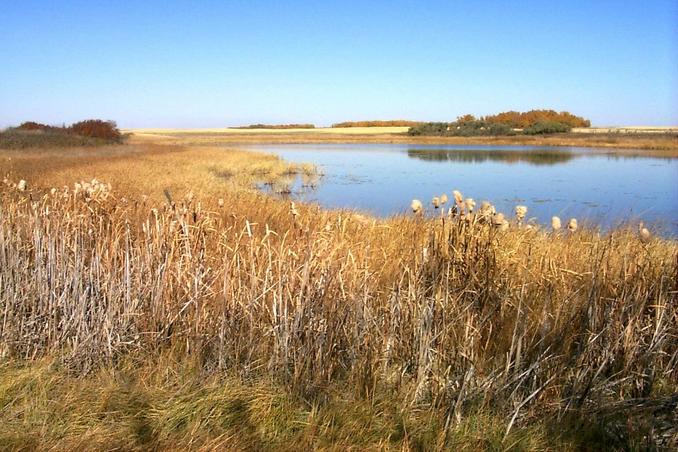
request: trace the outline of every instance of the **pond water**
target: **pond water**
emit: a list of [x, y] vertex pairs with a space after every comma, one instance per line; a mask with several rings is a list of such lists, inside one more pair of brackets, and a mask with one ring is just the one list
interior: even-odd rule
[[446, 193], [450, 198], [452, 190], [460, 190], [464, 196], [474, 198], [479, 205], [481, 200], [489, 200], [502, 212], [511, 215], [516, 204], [525, 204], [529, 209], [528, 217], [542, 223], [549, 223], [553, 214], [565, 219], [572, 217], [606, 227], [640, 219], [670, 235], [678, 235], [678, 158], [658, 158], [639, 156], [605, 154], [600, 151], [583, 148], [517, 146], [474, 146], [379, 144], [295, 144], [291, 145], [257, 145], [250, 148], [276, 154], [289, 161], [314, 163], [320, 167], [324, 175], [314, 189], [304, 188], [301, 179], [295, 182], [292, 196], [305, 201], [318, 203], [323, 207], [356, 209], [382, 216], [407, 213], [412, 199], [420, 199], [431, 211], [430, 198]]

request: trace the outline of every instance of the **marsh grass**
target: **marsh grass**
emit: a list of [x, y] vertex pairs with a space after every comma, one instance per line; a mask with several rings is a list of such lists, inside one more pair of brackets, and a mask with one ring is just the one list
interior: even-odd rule
[[[164, 356], [194, 363], [195, 379], [230, 377], [246, 386], [199, 387], [183, 396], [157, 396], [153, 391], [129, 398], [156, 417], [134, 441], [169, 445], [176, 434], [193, 445], [229, 440], [234, 448], [273, 447], [278, 438], [316, 444], [383, 448], [498, 447], [548, 448], [544, 441], [557, 439], [547, 426], [571, 418], [609, 419], [595, 434], [627, 446], [639, 437], [655, 445], [677, 444], [675, 424], [667, 424], [660, 409], [646, 411], [647, 404], [658, 404], [671, 416], [678, 377], [677, 255], [675, 242], [658, 238], [642, 244], [635, 229], [619, 229], [603, 235], [585, 226], [568, 235], [516, 227], [503, 232], [489, 224], [446, 218], [398, 217], [375, 221], [347, 212], [327, 212], [308, 205], [291, 205], [246, 189], [255, 177], [252, 154], [197, 160], [194, 154], [172, 150], [110, 158], [88, 165], [46, 170], [41, 181], [18, 161], [13, 175], [27, 178], [29, 190], [21, 192], [4, 184], [0, 190], [0, 352], [10, 373], [17, 365], [30, 375], [53, 372], [14, 363], [53, 359], [59, 371], [53, 378], [84, 374], [98, 392], [97, 374], [121, 368], [128, 360], [149, 364]], [[271, 382], [275, 397], [291, 397], [292, 428], [261, 437], [228, 426], [240, 423], [240, 406], [252, 404], [250, 382]], [[75, 194], [71, 188], [51, 191], [50, 181], [96, 170], [98, 180], [113, 183], [112, 195], [100, 200]], [[104, 441], [107, 423], [93, 415], [86, 428], [67, 422], [56, 438], [72, 437], [81, 428]], [[4, 389], [0, 395], [7, 407], [44, 386], [37, 382], [23, 390]], [[164, 173], [163, 160], [185, 165], [175, 179]], [[177, 188], [165, 201], [152, 190], [164, 185]], [[182, 376], [170, 365], [155, 364], [154, 372]], [[601, 415], [624, 403], [624, 418]], [[214, 171], [221, 166], [234, 172], [226, 183]], [[264, 423], [278, 416], [265, 413], [253, 419]], [[133, 430], [137, 416], [122, 414]], [[317, 425], [309, 421], [310, 412], [323, 418]], [[196, 194], [192, 199], [180, 194], [181, 187]], [[638, 416], [638, 428], [622, 423]], [[202, 156], [216, 156], [213, 150], [200, 150]], [[29, 427], [43, 421], [24, 420]], [[17, 380], [4, 375], [2, 384]], [[11, 409], [1, 415], [12, 420]]]

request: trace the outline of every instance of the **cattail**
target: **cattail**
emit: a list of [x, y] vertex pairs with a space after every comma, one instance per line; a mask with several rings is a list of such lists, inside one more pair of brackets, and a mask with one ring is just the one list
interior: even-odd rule
[[503, 213], [497, 213], [492, 216], [492, 222], [493, 226], [497, 226], [498, 227], [500, 226], [506, 221], [504, 216]]
[[418, 213], [422, 212], [423, 208], [422, 202], [414, 198], [411, 203], [411, 208], [413, 212], [413, 213], [418, 214]]
[[519, 205], [515, 207], [515, 214], [518, 221], [521, 222], [525, 217], [528, 211], [527, 207], [523, 205]]
[[432, 204], [436, 210], [437, 209], [440, 207], [440, 199], [437, 197], [433, 197], [432, 202]]
[[483, 215], [492, 215], [496, 213], [496, 210], [494, 206], [488, 201], [483, 201], [481, 202], [480, 213]]
[[448, 198], [446, 194], [442, 194], [440, 197], [440, 204], [443, 205], [447, 203], [448, 199]]
[[467, 213], [472, 213], [476, 205], [476, 202], [471, 198], [466, 198], [464, 202]]
[[551, 226], [554, 231], [560, 230], [561, 228], [561, 221], [559, 217], [557, 216], [553, 216], [551, 220]]
[[507, 222], [505, 217], [504, 219], [504, 214], [502, 213], [497, 213], [492, 216], [492, 226], [496, 227], [497, 228], [501, 231], [506, 231], [508, 228], [508, 220]]
[[50, 193], [53, 197], [57, 192], [57, 189], [55, 188], [51, 188]]
[[463, 204], [464, 200], [463, 196], [461, 192], [457, 190], [453, 190], [453, 192], [452, 193], [456, 204], [461, 206]]
[[496, 210], [492, 204], [488, 201], [482, 201], [479, 211], [479, 220], [482, 222], [490, 222], [493, 216], [496, 212]]
[[20, 191], [25, 191], [27, 187], [27, 182], [23, 179], [19, 181], [16, 188]]
[[219, 207], [223, 207], [224, 205], [224, 200], [223, 198], [219, 198], [218, 201], [218, 205]]
[[639, 227], [639, 236], [642, 243], [646, 244], [650, 242], [652, 238], [652, 236], [650, 232], [646, 227], [645, 229], [643, 222], [640, 222]]
[[296, 218], [299, 214], [299, 213], [294, 202], [290, 202], [290, 212], [294, 219], [296, 220]]
[[568, 221], [567, 228], [569, 232], [573, 233], [577, 230], [578, 226], [577, 219], [575, 218], [572, 218]]

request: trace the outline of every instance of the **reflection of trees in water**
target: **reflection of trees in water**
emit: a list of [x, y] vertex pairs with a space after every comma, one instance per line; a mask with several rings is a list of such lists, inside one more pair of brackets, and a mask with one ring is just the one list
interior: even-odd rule
[[479, 163], [487, 161], [500, 161], [510, 163], [514, 163], [523, 162], [535, 165], [553, 165], [567, 162], [577, 157], [574, 153], [566, 151], [555, 151], [536, 150], [524, 151], [502, 150], [431, 150], [409, 149], [407, 150], [408, 157], [431, 161], [449, 161], [467, 163]]

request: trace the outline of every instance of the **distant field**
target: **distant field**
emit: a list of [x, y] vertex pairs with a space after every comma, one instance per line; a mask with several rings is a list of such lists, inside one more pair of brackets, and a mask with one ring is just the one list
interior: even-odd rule
[[[640, 150], [663, 156], [678, 156], [678, 128], [666, 127], [642, 127], [574, 129], [572, 133], [544, 135], [488, 136], [483, 137], [439, 136], [407, 136], [408, 127], [356, 127], [350, 128], [280, 129], [235, 129], [231, 128], [167, 129], [155, 128], [122, 130], [132, 134], [132, 142], [151, 142], [172, 145], [198, 145], [221, 146], [228, 144], [253, 144], [347, 143], [401, 143], [426, 144], [561, 146], [590, 147], [604, 149], [608, 152], [620, 152], [621, 148], [633, 152]], [[650, 133], [650, 131], [662, 131], [659, 133]]]
[[408, 131], [409, 127], [352, 127], [350, 128], [318, 128], [296, 129], [248, 129], [226, 128], [183, 129], [128, 129], [123, 131], [129, 133], [134, 133], [138, 135], [150, 135], [205, 134], [264, 134], [299, 133], [355, 135], [374, 134], [385, 134], [404, 133]]
[[608, 133], [632, 134], [641, 133], [652, 133], [656, 134], [669, 133], [678, 133], [678, 126], [667, 126], [663, 127], [651, 126], [629, 126], [625, 127], [601, 127], [579, 128], [573, 128], [571, 132], [574, 133], [593, 134]]

